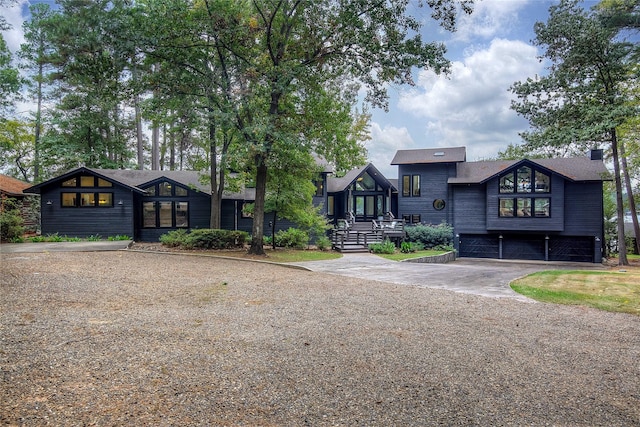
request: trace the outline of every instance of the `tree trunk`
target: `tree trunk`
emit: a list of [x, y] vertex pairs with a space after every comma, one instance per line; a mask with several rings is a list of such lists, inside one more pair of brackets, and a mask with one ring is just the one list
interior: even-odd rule
[[43, 95], [42, 91], [43, 69], [42, 61], [39, 61], [37, 87], [37, 105], [35, 125], [34, 150], [34, 173], [33, 182], [39, 183], [40, 173], [40, 143], [41, 127], [42, 101]]
[[138, 169], [143, 171], [144, 167], [144, 148], [143, 139], [142, 120], [140, 108], [139, 103], [139, 97], [136, 95], [134, 102], [135, 119], [136, 125], [137, 155]]
[[[210, 161], [210, 182], [212, 194], [211, 199], [210, 229], [221, 229], [221, 199], [222, 193], [219, 189], [218, 178], [217, 157], [216, 128], [212, 118], [210, 118], [209, 129]], [[222, 181], [219, 186], [222, 187]]]
[[267, 177], [266, 154], [256, 154], [256, 181], [253, 224], [252, 229], [252, 238], [249, 253], [257, 255], [265, 255], [263, 246], [264, 224], [264, 213]]
[[627, 196], [629, 200], [630, 212], [631, 212], [635, 242], [634, 253], [640, 254], [640, 227], [637, 215], [636, 205], [634, 200], [632, 184], [628, 171], [625, 149], [623, 141], [619, 141], [618, 145], [619, 147], [619, 152], [621, 163], [621, 167], [625, 183]]
[[617, 136], [614, 128], [610, 132], [613, 157], [614, 171], [614, 175], [616, 190], [617, 220], [618, 242], [618, 265], [629, 265], [626, 252], [626, 245], [624, 231], [624, 207], [622, 193], [622, 186], [620, 172], [620, 162], [618, 150]]
[[151, 170], [160, 170], [159, 145], [159, 127], [156, 121], [154, 119], [152, 126], [152, 165]]

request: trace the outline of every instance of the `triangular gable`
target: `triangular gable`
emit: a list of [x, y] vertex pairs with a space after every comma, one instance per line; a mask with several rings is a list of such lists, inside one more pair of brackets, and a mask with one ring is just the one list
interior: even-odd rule
[[346, 173], [344, 177], [337, 178], [333, 177], [328, 178], [328, 192], [331, 193], [341, 192], [346, 190], [358, 180], [364, 173], [368, 173], [376, 182], [379, 185], [385, 189], [389, 189], [396, 190], [395, 186], [371, 163], [359, 168], [353, 169]]
[[143, 193], [145, 192], [135, 186], [99, 172], [102, 170], [96, 170], [85, 167], [79, 167], [63, 174], [23, 190], [26, 193], [32, 193], [39, 194], [42, 188], [58, 182], [64, 181], [78, 174], [89, 174], [129, 189], [139, 193]]

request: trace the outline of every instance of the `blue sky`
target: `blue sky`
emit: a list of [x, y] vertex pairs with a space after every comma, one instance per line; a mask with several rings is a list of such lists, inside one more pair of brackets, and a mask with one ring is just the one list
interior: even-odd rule
[[[415, 14], [425, 20], [424, 37], [428, 40], [442, 41], [448, 48], [447, 58], [452, 62], [451, 74], [437, 76], [427, 70], [416, 70], [415, 77], [416, 85], [412, 87], [389, 87], [390, 100], [388, 112], [372, 108], [371, 140], [366, 143], [369, 159], [387, 178], [397, 178], [397, 167], [389, 165], [396, 151], [406, 149], [466, 146], [468, 161], [494, 157], [509, 144], [522, 142], [518, 134], [527, 129], [529, 123], [510, 109], [511, 95], [509, 88], [514, 82], [545, 73], [544, 66], [537, 57], [541, 54], [530, 42], [534, 37], [533, 26], [536, 21], [547, 22], [549, 7], [558, 1], [544, 0], [476, 0], [473, 14], [459, 17], [458, 30], [452, 34], [431, 23], [428, 9], [414, 7]], [[11, 8], [0, 8], [1, 12], [14, 27], [12, 31], [3, 33], [11, 50], [16, 50], [22, 40], [21, 29], [27, 2], [20, 0]], [[583, 5], [586, 9], [598, 3], [594, 0], [584, 0]]]

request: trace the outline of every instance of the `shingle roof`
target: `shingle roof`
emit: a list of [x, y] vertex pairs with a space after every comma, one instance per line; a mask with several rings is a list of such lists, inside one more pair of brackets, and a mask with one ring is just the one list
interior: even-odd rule
[[6, 175], [0, 174], [0, 192], [9, 196], [24, 196], [23, 190], [30, 187], [32, 185], [12, 177]]
[[329, 177], [327, 181], [327, 191], [330, 193], [340, 192], [345, 190], [350, 185], [366, 170], [378, 183], [388, 184], [394, 191], [397, 187], [381, 173], [379, 171], [372, 163], [366, 165], [359, 168], [353, 169], [348, 172], [342, 177]]
[[519, 164], [528, 162], [539, 166], [573, 181], [601, 181], [610, 179], [610, 174], [601, 160], [592, 160], [587, 157], [579, 157], [577, 158], [565, 158], [513, 160], [484, 161], [461, 163], [457, 164], [457, 173], [455, 177], [449, 178], [448, 183], [453, 184], [482, 183], [506, 170]]
[[423, 149], [399, 150], [397, 151], [390, 165], [413, 164], [418, 164], [464, 162], [466, 161], [466, 147], [453, 147], [451, 148]]
[[163, 177], [184, 185], [188, 187], [193, 188], [205, 193], [210, 194], [211, 192], [209, 183], [204, 184], [200, 182], [201, 173], [196, 171], [180, 171], [146, 170], [127, 170], [105, 169], [99, 169], [85, 168], [94, 173], [114, 180], [126, 185], [139, 188], [145, 184]]

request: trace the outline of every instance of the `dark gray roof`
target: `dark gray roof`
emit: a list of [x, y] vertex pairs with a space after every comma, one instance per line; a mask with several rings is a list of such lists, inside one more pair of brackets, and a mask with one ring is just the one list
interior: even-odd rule
[[460, 163], [457, 166], [457, 172], [456, 177], [449, 178], [448, 182], [452, 184], [483, 183], [504, 171], [521, 163], [528, 162], [539, 166], [550, 171], [558, 174], [572, 181], [601, 181], [610, 179], [610, 174], [601, 160], [592, 160], [587, 157], [579, 157], [577, 158], [567, 158], [512, 160], [484, 161]]
[[348, 172], [342, 177], [329, 177], [327, 181], [327, 191], [330, 193], [340, 192], [346, 190], [363, 172], [367, 171], [377, 182], [385, 187], [390, 186], [394, 190], [397, 188], [371, 163], [361, 167], [353, 169]]
[[390, 165], [413, 164], [445, 163], [460, 162], [466, 162], [466, 147], [453, 147], [451, 148], [421, 149], [401, 150], [397, 151]]
[[99, 169], [85, 168], [88, 170], [126, 185], [139, 188], [152, 181], [162, 178], [166, 178], [190, 188], [193, 188], [205, 193], [210, 194], [211, 192], [209, 183], [204, 184], [200, 181], [201, 173], [196, 171], [179, 171], [145, 170], [127, 170], [105, 169]]

